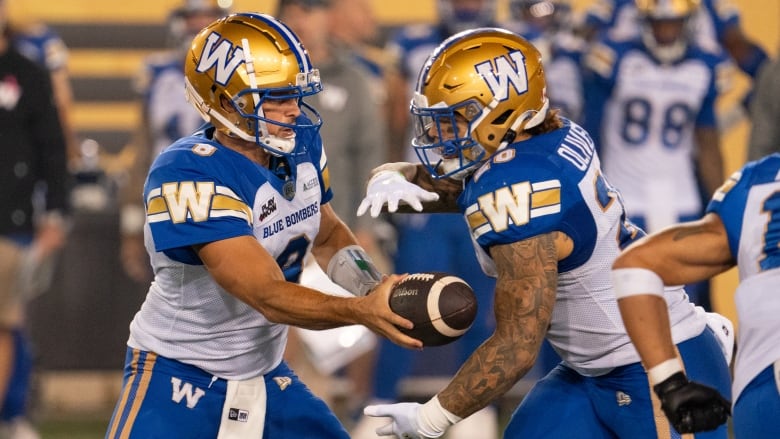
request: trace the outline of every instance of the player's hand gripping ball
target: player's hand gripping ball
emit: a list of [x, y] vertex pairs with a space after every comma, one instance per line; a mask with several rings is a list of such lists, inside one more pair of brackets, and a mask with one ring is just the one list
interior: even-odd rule
[[472, 288], [464, 280], [446, 273], [433, 272], [411, 274], [393, 287], [389, 299], [391, 310], [414, 323], [414, 328], [410, 330], [401, 328], [402, 332], [423, 342], [423, 346], [440, 346], [457, 340], [470, 328], [477, 314], [477, 300]]

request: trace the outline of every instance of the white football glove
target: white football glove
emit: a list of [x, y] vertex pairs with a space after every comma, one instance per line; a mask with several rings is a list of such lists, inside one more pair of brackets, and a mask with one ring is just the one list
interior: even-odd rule
[[373, 405], [365, 407], [364, 414], [369, 416], [380, 417], [390, 417], [392, 422], [376, 429], [377, 436], [394, 436], [405, 439], [414, 439], [437, 438], [443, 435], [448, 427], [462, 419], [442, 407], [437, 396], [435, 396], [424, 405], [417, 403], [401, 403], [381, 405]]
[[377, 218], [381, 212], [383, 205], [387, 204], [389, 213], [396, 212], [400, 201], [404, 202], [417, 211], [423, 211], [422, 202], [436, 201], [440, 198], [437, 193], [427, 191], [416, 185], [406, 180], [401, 172], [390, 170], [383, 170], [374, 175], [368, 182], [366, 194], [358, 208], [357, 215], [361, 216], [370, 208], [371, 217]]

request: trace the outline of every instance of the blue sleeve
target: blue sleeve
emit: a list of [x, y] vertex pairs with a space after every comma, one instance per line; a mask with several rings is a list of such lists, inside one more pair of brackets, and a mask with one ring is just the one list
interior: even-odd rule
[[618, 52], [608, 44], [598, 43], [593, 45], [585, 56], [582, 76], [583, 86], [583, 96], [584, 102], [582, 114], [582, 125], [591, 136], [595, 143], [597, 151], [600, 151], [600, 145], [601, 125], [604, 117], [605, 107], [612, 93], [615, 81], [614, 74], [618, 60]]
[[[219, 161], [217, 156], [229, 154], [224, 150], [218, 150], [209, 156], [196, 154], [191, 148], [168, 150], [159, 156], [152, 167], [144, 189], [147, 215], [156, 251], [170, 251], [169, 256], [180, 255], [177, 260], [193, 254], [190, 246], [245, 235], [252, 235], [252, 200], [246, 194], [252, 193], [246, 184], [239, 184], [239, 175], [252, 175], [248, 170], [229, 168]], [[235, 163], [237, 167], [241, 165], [240, 161]]]
[[749, 164], [741, 170], [731, 175], [727, 181], [715, 192], [706, 209], [706, 213], [715, 213], [720, 217], [726, 230], [730, 249], [732, 255], [737, 255], [739, 247], [739, 240], [742, 228], [743, 216], [745, 206], [750, 187], [749, 182], [749, 175], [752, 164]]
[[[595, 221], [579, 189], [577, 181], [582, 176], [581, 171], [573, 171], [571, 167], [556, 162], [558, 157], [549, 157], [541, 154], [535, 155], [526, 154], [510, 162], [500, 164], [492, 163], [490, 171], [483, 174], [469, 189], [469, 199], [479, 200], [480, 211], [468, 216], [469, 222], [473, 227], [481, 220], [486, 225], [478, 228], [477, 243], [487, 250], [492, 246], [517, 242], [554, 231], [561, 231], [571, 237], [576, 247], [571, 255], [559, 263], [559, 269], [566, 270], [578, 266], [591, 255], [597, 236]], [[486, 198], [493, 202], [482, 203]]]

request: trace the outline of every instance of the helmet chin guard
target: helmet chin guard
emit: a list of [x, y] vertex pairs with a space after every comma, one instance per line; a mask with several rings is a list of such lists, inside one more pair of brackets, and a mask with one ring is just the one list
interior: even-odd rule
[[[297, 37], [287, 26], [267, 14], [232, 14], [214, 22], [205, 28], [194, 38], [185, 63], [185, 85], [187, 98], [206, 120], [214, 125], [216, 129], [232, 137], [256, 144], [275, 156], [285, 156], [302, 152], [294, 136], [302, 130], [318, 130], [322, 123], [321, 117], [315, 109], [304, 102], [303, 98], [317, 93], [322, 90], [319, 71], [313, 68], [307, 52]], [[295, 100], [302, 113], [295, 121], [290, 123], [267, 118], [263, 110], [263, 104], [275, 100]], [[272, 136], [272, 125], [292, 130], [293, 135], [289, 137]]]
[[541, 124], [547, 116], [549, 103], [546, 93], [546, 84], [539, 51], [528, 41], [516, 34], [500, 28], [478, 28], [457, 34], [447, 39], [435, 49], [420, 72], [411, 105], [415, 131], [412, 144], [420, 160], [434, 178], [463, 178], [491, 155], [513, 141], [519, 132]]

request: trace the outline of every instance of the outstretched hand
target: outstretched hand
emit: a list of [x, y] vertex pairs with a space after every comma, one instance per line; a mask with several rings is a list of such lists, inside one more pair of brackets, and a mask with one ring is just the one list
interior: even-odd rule
[[401, 201], [407, 204], [417, 211], [423, 211], [422, 202], [436, 201], [440, 198], [437, 193], [427, 191], [405, 179], [401, 173], [393, 170], [383, 170], [374, 175], [368, 182], [366, 195], [359, 206], [356, 215], [361, 216], [369, 210], [372, 217], [378, 217], [386, 203], [388, 212], [396, 212]]

